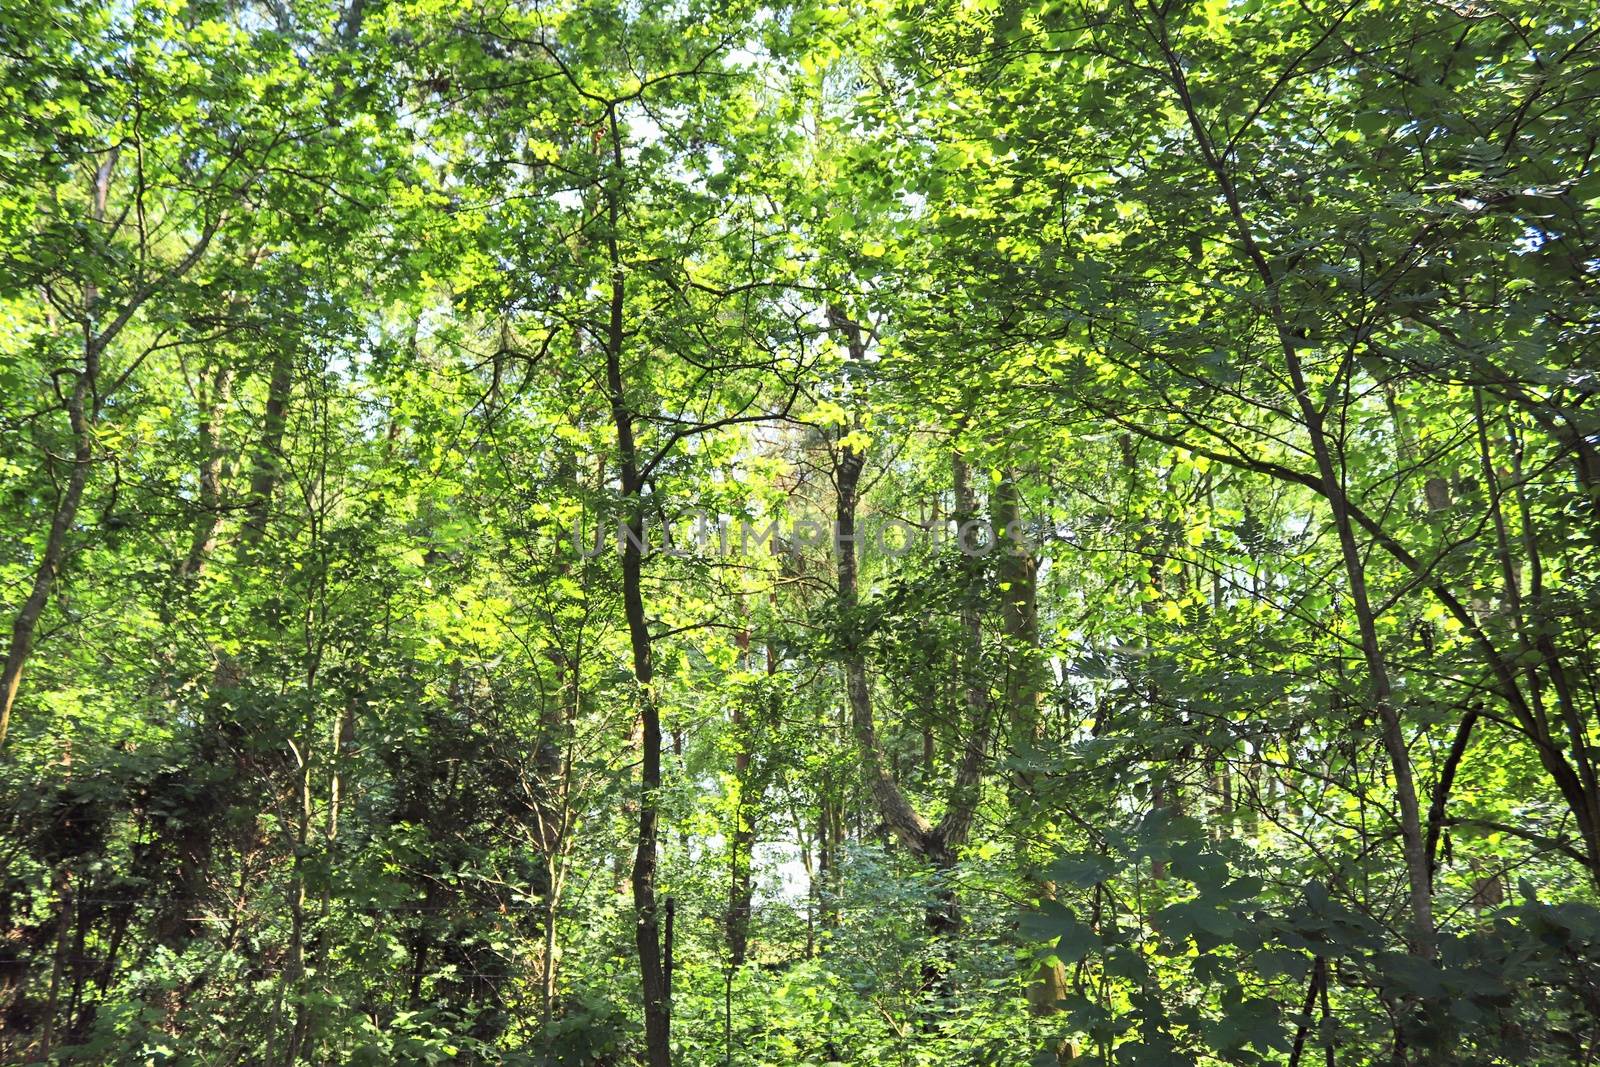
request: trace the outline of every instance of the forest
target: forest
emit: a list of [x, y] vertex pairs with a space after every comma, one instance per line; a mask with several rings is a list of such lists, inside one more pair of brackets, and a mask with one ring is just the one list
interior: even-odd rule
[[1583, 0], [0, 0], [0, 1064], [628, 1067], [1343, 1067], [1600, 1065], [1600, 11]]

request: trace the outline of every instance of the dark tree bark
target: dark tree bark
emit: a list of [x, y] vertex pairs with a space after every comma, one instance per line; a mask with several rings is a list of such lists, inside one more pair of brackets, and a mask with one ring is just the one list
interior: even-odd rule
[[653, 679], [652, 643], [642, 591], [642, 561], [647, 522], [635, 429], [636, 415], [628, 400], [623, 374], [625, 276], [618, 235], [621, 212], [619, 182], [624, 166], [621, 135], [615, 103], [610, 105], [606, 117], [614, 174], [604, 189], [608, 227], [605, 242], [611, 275], [604, 345], [605, 375], [617, 448], [617, 468], [628, 536], [624, 536], [621, 557], [624, 613], [628, 629], [641, 728], [641, 770], [636, 847], [631, 879], [645, 1021], [647, 1061], [651, 1067], [671, 1067], [670, 1010], [660, 936], [656, 887], [662, 732]]

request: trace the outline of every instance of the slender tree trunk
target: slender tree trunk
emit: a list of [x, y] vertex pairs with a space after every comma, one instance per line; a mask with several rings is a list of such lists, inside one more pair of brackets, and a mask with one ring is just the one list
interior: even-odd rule
[[[65, 407], [74, 444], [73, 467], [63, 490], [58, 497], [54, 515], [30, 592], [14, 621], [4, 666], [0, 673], [0, 749], [4, 746], [23, 669], [31, 651], [36, 627], [63, 562], [67, 537], [73, 525], [88, 476], [92, 452], [94, 429], [104, 402], [99, 375], [102, 355], [148, 299], [160, 289], [160, 283], [141, 287], [111, 316], [105, 328], [97, 332], [99, 292], [94, 282], [84, 284], [82, 328], [83, 334], [83, 363], [66, 398]], [[105, 222], [111, 177], [121, 150], [109, 149], [97, 170], [91, 195], [90, 217], [96, 224]], [[182, 277], [203, 257], [224, 218], [220, 216], [207, 220], [194, 244], [164, 276], [162, 285]]]
[[29, 594], [13, 622], [11, 638], [0, 682], [0, 746], [4, 746], [23, 669], [31, 652], [35, 631], [63, 562], [67, 539], [72, 528], [90, 470], [93, 442], [90, 406], [94, 380], [98, 370], [98, 353], [91, 342], [87, 349], [84, 369], [80, 371], [65, 403], [74, 438], [74, 454], [67, 482], [58, 499], [53, 518]]
[[1311, 400], [1294, 344], [1284, 341], [1286, 361], [1334, 519], [1367, 668], [1371, 705], [1380, 719], [1382, 738], [1395, 778], [1396, 800], [1399, 808], [1402, 848], [1408, 876], [1413, 931], [1412, 946], [1417, 955], [1431, 959], [1435, 951], [1435, 935], [1431, 903], [1431, 876], [1413, 769], [1400, 718], [1393, 702], [1392, 687], [1367, 589], [1364, 559], [1355, 538], [1342, 478], [1335, 466], [1320, 412]]
[[[835, 534], [838, 598], [841, 616], [847, 630], [842, 658], [850, 720], [867, 785], [878, 810], [890, 830], [904, 845], [918, 855], [926, 855], [932, 825], [911, 806], [891, 772], [873, 717], [871, 697], [856, 615], [859, 603], [856, 545], [856, 510], [864, 457], [847, 443], [838, 445], [834, 474], [836, 494]], [[853, 361], [859, 362], [865, 354], [859, 327], [836, 309], [830, 309], [830, 323], [845, 332]]]
[[[750, 792], [757, 787], [751, 779], [750, 770], [753, 754], [747, 713], [737, 705], [733, 712], [733, 725], [739, 739], [734, 761], [734, 771], [739, 793], [733, 816], [734, 824], [730, 840], [730, 883], [727, 928], [730, 967], [737, 968], [744, 964], [747, 954], [753, 892], [752, 865], [756, 838], [755, 813], [750, 802]], [[737, 637], [747, 671], [749, 666], [751, 634], [746, 628]], [[770, 644], [766, 649], [766, 670], [769, 678], [776, 673], [776, 657]]]
[[54, 879], [58, 905], [58, 918], [52, 966], [44, 1014], [43, 1033], [38, 1055], [39, 1062], [48, 1062], [54, 1042], [60, 987], [65, 970], [69, 951], [73, 903], [72, 872], [69, 866], [63, 864], [55, 873]]
[[[312, 780], [313, 765], [310, 751], [299, 754], [299, 805], [294, 842], [294, 856], [289, 896], [291, 926], [290, 930], [289, 961], [279, 995], [280, 1005], [286, 991], [291, 991], [299, 999], [305, 995], [307, 906], [306, 862], [308, 858], [310, 829], [313, 817]], [[303, 1000], [294, 1007], [293, 1020], [282, 1046], [282, 1063], [287, 1067], [297, 1062], [304, 1047], [309, 1027], [308, 1009]]]
[[744, 797], [745, 779], [749, 765], [749, 753], [741, 752], [735, 756], [735, 773], [740, 783], [740, 796], [734, 811], [734, 830], [730, 840], [730, 884], [727, 920], [727, 937], [730, 967], [737, 968], [744, 964], [747, 955], [753, 891], [752, 878], [752, 852], [755, 839], [754, 818]]
[[546, 852], [546, 877], [548, 885], [545, 897], [543, 942], [543, 957], [540, 978], [542, 1024], [547, 1028], [553, 1019], [557, 989], [556, 985], [560, 903], [566, 869], [564, 846], [560, 849]]
[[813, 885], [816, 911], [815, 930], [808, 931], [809, 952], [814, 953], [816, 929], [825, 933], [837, 929], [838, 921], [837, 903], [839, 892], [839, 879], [836, 860], [840, 835], [838, 831], [837, 802], [832, 795], [832, 781], [824, 784], [825, 792], [818, 804], [818, 846], [816, 875]]
[[1300, 359], [1300, 344], [1280, 303], [1280, 279], [1257, 243], [1226, 162], [1218, 153], [1190, 94], [1187, 75], [1170, 42], [1164, 17], [1159, 15], [1153, 29], [1167, 65], [1167, 72], [1202, 155], [1219, 188], [1246, 257], [1267, 292], [1268, 308], [1294, 396], [1313, 452], [1322, 492], [1331, 509], [1368, 671], [1369, 701], [1381, 724], [1382, 739], [1393, 772], [1411, 909], [1411, 949], [1415, 955], [1432, 960], [1436, 946], [1427, 851], [1410, 755], [1393, 697], [1387, 663], [1379, 640], [1366, 583], [1365, 561], [1357, 542], [1341, 470], [1336, 465], [1322, 411], [1311, 394]]
[[250, 546], [257, 544], [264, 534], [269, 516], [272, 498], [282, 469], [281, 452], [293, 379], [293, 353], [287, 348], [280, 348], [274, 356], [264, 411], [261, 435], [256, 448], [241, 534], [243, 542]]
[[217, 368], [211, 386], [211, 396], [201, 415], [198, 430], [201, 458], [198, 470], [199, 494], [198, 503], [200, 514], [196, 522], [188, 552], [177, 568], [177, 577], [190, 582], [197, 577], [214, 549], [223, 520], [222, 477], [226, 455], [221, 439], [221, 425], [231, 393], [235, 372], [231, 365], [225, 363]]
[[[1008, 727], [1013, 745], [1036, 746], [1041, 738], [1040, 710], [1045, 682], [1044, 666], [1040, 659], [1037, 617], [1037, 560], [1023, 525], [1015, 472], [1009, 472], [995, 488], [993, 515], [999, 542], [998, 576], [1001, 629], [1006, 644], [1004, 693]], [[1038, 804], [1037, 785], [1031, 774], [1020, 772], [1011, 777], [1011, 804], [1016, 826], [1017, 861], [1039, 903], [1055, 899], [1056, 885], [1036, 872], [1036, 858], [1029, 851]], [[1057, 960], [1041, 962], [1029, 982], [1027, 996], [1030, 1012], [1041, 1017], [1054, 1014], [1067, 994], [1065, 967]], [[1067, 1043], [1057, 1050], [1058, 1057], [1071, 1047]]]
[[[73, 443], [73, 461], [66, 485], [58, 498], [49, 532], [30, 591], [14, 620], [4, 668], [0, 672], [0, 749], [4, 746], [24, 665], [32, 651], [33, 636], [63, 562], [67, 537], [73, 525], [89, 473], [93, 447], [93, 431], [102, 399], [99, 395], [99, 371], [102, 352], [136, 305], [130, 304], [104, 333], [95, 334], [98, 290], [92, 283], [85, 285], [83, 315], [83, 362], [64, 401]], [[111, 178], [119, 153], [113, 148], [97, 169], [91, 203], [91, 216], [96, 223], [104, 222]]]
[[616, 104], [607, 107], [607, 124], [614, 172], [605, 188], [608, 227], [606, 244], [611, 277], [605, 344], [605, 371], [618, 454], [618, 470], [627, 531], [622, 548], [623, 605], [629, 636], [642, 730], [639, 811], [635, 856], [631, 877], [645, 1022], [648, 1067], [671, 1067], [670, 1012], [659, 927], [656, 888], [662, 732], [653, 679], [652, 646], [642, 592], [642, 548], [646, 535], [646, 517], [634, 430], [635, 416], [628, 400], [621, 369], [624, 341], [624, 272], [619, 245], [620, 183], [624, 162]]
[[[1579, 709], [1567, 671], [1548, 626], [1527, 626], [1518, 619], [1520, 633], [1532, 632], [1532, 638], [1521, 637], [1525, 656], [1530, 644], [1547, 671], [1556, 693], [1560, 714], [1568, 735], [1567, 751], [1575, 768], [1569, 767], [1556, 745], [1544, 744], [1539, 750], [1548, 769], [1565, 773], [1555, 776], [1574, 813], [1588, 858], [1591, 879], [1600, 889], [1600, 779], [1595, 762], [1595, 749], [1583, 740], [1589, 729]], [[1529, 615], [1533, 620], [1545, 616], [1544, 569], [1535, 517], [1527, 496], [1520, 439], [1508, 418], [1506, 427], [1511, 441], [1511, 477], [1522, 533], [1522, 546], [1527, 565]], [[1501, 546], [1508, 598], [1517, 596], [1518, 586], [1509, 545]], [[1479, 407], [1480, 443], [1484, 451], [1487, 478], [1494, 478], [1483, 414]], [[1533, 676], [1536, 666], [1529, 663], [1530, 691], [1537, 703], [1538, 682]], [[1498, 517], [1500, 491], [1497, 480], [1490, 484]], [[1543, 719], [1543, 715], [1536, 706], [1533, 710]]]
[[[991, 702], [977, 672], [981, 638], [975, 610], [963, 610], [966, 719], [963, 749], [948, 789], [945, 813], [937, 825], [930, 823], [911, 803], [888, 764], [876, 729], [857, 613], [859, 608], [856, 515], [864, 456], [842, 440], [836, 446], [834, 477], [836, 496], [834, 546], [836, 551], [838, 603], [845, 630], [843, 660], [850, 723], [868, 787], [880, 816], [895, 838], [932, 869], [937, 885], [925, 911], [925, 928], [936, 946], [954, 936], [960, 925], [960, 911], [949, 879], [976, 812], [993, 722]], [[866, 353], [861, 328], [836, 307], [828, 308], [829, 324], [844, 334], [852, 361], [860, 362]], [[947, 967], [931, 958], [923, 978], [928, 992], [949, 995]], [[958, 458], [953, 472], [959, 507], [971, 504], [964, 466]]]
[[[573, 832], [573, 735], [582, 702], [581, 645], [573, 658], [559, 652], [556, 658], [568, 677], [563, 687], [562, 710], [560, 722], [552, 716], [541, 723], [542, 739], [538, 761], [541, 791], [547, 799], [551, 790], [547, 783], [555, 782], [556, 804], [555, 834], [549, 832], [550, 820], [542, 815], [540, 848], [545, 862], [543, 953], [540, 981], [542, 1022], [548, 1028], [555, 1011], [560, 908]], [[558, 735], [560, 739], [560, 749], [553, 739]]]

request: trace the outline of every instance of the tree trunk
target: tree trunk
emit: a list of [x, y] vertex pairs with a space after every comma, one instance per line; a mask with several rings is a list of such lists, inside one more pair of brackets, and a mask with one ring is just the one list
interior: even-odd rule
[[34, 634], [63, 561], [68, 534], [72, 528], [89, 473], [93, 446], [91, 399], [94, 379], [97, 375], [99, 354], [92, 342], [87, 346], [85, 364], [66, 400], [67, 411], [74, 438], [73, 464], [66, 485], [58, 499], [51, 525], [30, 592], [14, 620], [9, 648], [0, 680], [0, 746], [4, 746], [23, 668], [31, 652]]
[[1280, 303], [1280, 279], [1258, 245], [1227, 166], [1218, 153], [1192, 99], [1183, 65], [1172, 49], [1164, 20], [1156, 22], [1154, 31], [1167, 65], [1167, 72], [1202, 155], [1218, 185], [1244, 254], [1265, 290], [1270, 314], [1293, 392], [1313, 452], [1322, 491], [1331, 508], [1368, 671], [1370, 702], [1381, 724], [1382, 740], [1393, 770], [1412, 915], [1411, 948], [1414, 954], [1431, 961], [1436, 951], [1427, 854], [1411, 760], [1393, 698], [1387, 664], [1377, 633], [1367, 588], [1364, 558], [1355, 539], [1349, 501], [1325, 431], [1323, 412], [1311, 396], [1300, 358], [1300, 345]]
[[[734, 825], [730, 840], [730, 884], [727, 920], [727, 936], [730, 967], [739, 968], [746, 962], [753, 893], [753, 851], [756, 840], [755, 812], [748, 800], [753, 789], [757, 805], [760, 801], [759, 790], [749, 776], [753, 754], [747, 713], [737, 705], [733, 713], [733, 726], [739, 737], [734, 762], [735, 777], [739, 794], [733, 817]], [[749, 665], [751, 636], [749, 629], [741, 630], [737, 638], [747, 670]], [[770, 679], [776, 672], [775, 650], [769, 644], [765, 651], [766, 672]]]
[[[888, 765], [875, 725], [858, 614], [859, 605], [856, 515], [864, 456], [842, 440], [836, 447], [834, 474], [836, 497], [834, 545], [836, 550], [838, 601], [844, 633], [842, 658], [851, 726], [869, 791], [879, 814], [894, 837], [914, 855], [931, 866], [940, 883], [925, 911], [926, 929], [935, 944], [951, 937], [961, 925], [958, 905], [947, 878], [968, 835], [981, 791], [981, 779], [994, 721], [986, 690], [976, 676], [979, 633], [976, 613], [963, 610], [963, 631], [969, 645], [962, 651], [967, 665], [965, 695], [967, 727], [963, 751], [947, 793], [946, 812], [937, 825], [931, 824], [910, 802]], [[866, 352], [860, 328], [837, 307], [828, 307], [829, 324], [844, 334], [851, 359], [860, 363]], [[949, 992], [944, 969], [932, 960], [923, 977], [930, 992]], [[957, 496], [970, 504], [964, 465], [957, 459], [954, 472]]]
[[220, 427], [230, 397], [235, 371], [231, 365], [224, 363], [217, 368], [212, 383], [209, 401], [202, 411], [198, 427], [201, 456], [197, 472], [199, 487], [198, 509], [200, 513], [195, 525], [188, 552], [176, 569], [177, 577], [188, 582], [197, 578], [214, 548], [223, 518], [222, 493], [222, 477], [225, 457]]
[[648, 1067], [671, 1067], [670, 1012], [657, 913], [656, 884], [662, 730], [653, 682], [652, 643], [642, 593], [642, 556], [646, 519], [634, 429], [635, 416], [627, 398], [621, 368], [624, 340], [624, 271], [619, 247], [620, 195], [616, 186], [624, 167], [621, 137], [615, 103], [607, 107], [607, 124], [615, 175], [605, 189], [608, 228], [606, 242], [611, 274], [605, 349], [605, 371], [618, 454], [618, 471], [628, 536], [623, 538], [622, 559], [623, 598], [642, 728], [640, 795], [635, 857], [631, 875], [645, 1023]]
[[293, 382], [293, 354], [286, 348], [280, 348], [274, 357], [263, 418], [262, 432], [256, 449], [241, 534], [244, 543], [252, 546], [259, 542], [264, 534], [269, 515], [271, 502], [281, 470], [281, 448], [287, 420], [288, 404]]
[[[72, 528], [87, 479], [92, 455], [94, 428], [105, 399], [100, 393], [99, 374], [102, 354], [161, 285], [151, 284], [138, 289], [114, 314], [104, 329], [96, 333], [98, 287], [86, 281], [83, 291], [83, 364], [64, 403], [74, 443], [73, 467], [63, 492], [59, 495], [50, 529], [29, 594], [15, 618], [4, 667], [0, 672], [0, 747], [4, 746], [22, 672], [30, 653], [36, 628], [64, 559], [67, 536]], [[121, 150], [110, 149], [97, 169], [91, 196], [90, 217], [97, 223], [105, 223], [110, 181]], [[207, 220], [197, 240], [163, 278], [164, 285], [185, 275], [203, 257], [222, 221], [222, 216]]]
[[[993, 522], [999, 536], [998, 595], [1002, 633], [1006, 644], [1004, 694], [1011, 743], [1033, 749], [1041, 737], [1040, 709], [1046, 678], [1040, 656], [1037, 619], [1037, 559], [1023, 527], [1015, 472], [1008, 472], [994, 491]], [[1039, 904], [1055, 899], [1055, 885], [1036, 872], [1038, 858], [1029, 853], [1038, 803], [1034, 778], [1024, 771], [1011, 776], [1011, 805], [1016, 825], [1016, 861]], [[1029, 982], [1027, 997], [1030, 1012], [1041, 1017], [1054, 1014], [1067, 994], [1065, 969], [1058, 960], [1041, 962]]]

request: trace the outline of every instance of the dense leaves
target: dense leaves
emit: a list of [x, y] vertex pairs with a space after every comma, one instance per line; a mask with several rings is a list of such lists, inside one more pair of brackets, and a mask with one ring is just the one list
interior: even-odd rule
[[0, 591], [8, 628], [0, 707], [0, 1061], [69, 1063], [941, 1064], [1560, 1064], [1600, 1057], [1600, 320], [1600, 30], [1586, 4], [1093, 0], [616, 4], [598, 0], [252, 0], [111, 5], [9, 0], [0, 9]]

